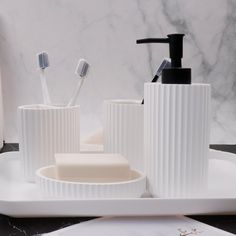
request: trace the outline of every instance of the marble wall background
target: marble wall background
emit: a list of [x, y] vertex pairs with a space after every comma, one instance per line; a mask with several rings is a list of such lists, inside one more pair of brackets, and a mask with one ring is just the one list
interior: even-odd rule
[[80, 97], [82, 134], [84, 134], [102, 126], [102, 100], [112, 98], [143, 98], [143, 83], [150, 80], [162, 58], [168, 55], [167, 45], [135, 45], [135, 39], [145, 37], [163, 37], [167, 34], [176, 32], [185, 33], [185, 52], [184, 65], [193, 67], [193, 82], [206, 82], [212, 84], [212, 124], [211, 143], [236, 143], [236, 42], [236, 2], [232, 0], [210, 0], [206, 1], [190, 0], [98, 0], [23, 0], [19, 1], [9, 0], [0, 0], [0, 64], [2, 72], [2, 77], [5, 123], [5, 138], [7, 142], [17, 141], [16, 109], [18, 105], [42, 102], [41, 88], [38, 74], [36, 68], [36, 53], [45, 50], [50, 54], [51, 68], [47, 71], [49, 87], [54, 103], [66, 103], [68, 100], [77, 81], [74, 75], [74, 70], [80, 56], [86, 58], [92, 65], [90, 72]]

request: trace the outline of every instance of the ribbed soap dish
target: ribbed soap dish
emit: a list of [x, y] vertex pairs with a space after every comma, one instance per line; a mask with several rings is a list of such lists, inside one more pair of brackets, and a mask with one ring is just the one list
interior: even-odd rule
[[62, 199], [93, 199], [116, 198], [139, 198], [146, 190], [146, 176], [142, 172], [135, 170], [131, 170], [131, 180], [118, 182], [108, 183], [97, 183], [75, 182], [65, 181], [59, 180], [55, 178], [56, 174], [54, 165], [40, 168], [36, 172], [36, 182], [40, 189], [43, 195], [46, 197]]

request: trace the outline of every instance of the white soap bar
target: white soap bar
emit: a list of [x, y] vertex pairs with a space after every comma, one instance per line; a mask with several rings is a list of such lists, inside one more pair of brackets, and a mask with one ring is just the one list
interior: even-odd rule
[[60, 180], [70, 181], [87, 182], [91, 183], [92, 182], [98, 183], [101, 182], [108, 182], [108, 183], [112, 182], [125, 181], [130, 180], [131, 176], [131, 173], [128, 161], [122, 156], [118, 154], [110, 154], [98, 153], [94, 154], [90, 153], [61, 153], [59, 154], [55, 154], [56, 168], [56, 177]]

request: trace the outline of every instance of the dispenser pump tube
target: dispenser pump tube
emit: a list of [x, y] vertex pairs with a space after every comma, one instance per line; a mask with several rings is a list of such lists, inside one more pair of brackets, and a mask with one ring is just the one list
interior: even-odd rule
[[173, 67], [182, 67], [182, 65], [181, 61], [183, 57], [183, 39], [184, 35], [182, 34], [169, 34], [171, 35], [167, 35], [169, 40], [169, 49], [172, 66]]

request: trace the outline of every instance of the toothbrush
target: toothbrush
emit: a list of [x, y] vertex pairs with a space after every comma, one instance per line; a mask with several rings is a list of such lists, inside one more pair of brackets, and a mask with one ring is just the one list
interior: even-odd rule
[[42, 52], [42, 53], [37, 54], [38, 61], [40, 73], [40, 77], [42, 89], [43, 98], [44, 104], [51, 104], [51, 100], [49, 94], [47, 84], [44, 70], [48, 67], [49, 67], [49, 63], [48, 54], [46, 52]]
[[[170, 59], [166, 58], [165, 58], [162, 62], [157, 70], [157, 71], [154, 77], [151, 82], [153, 83], [158, 81], [156, 80], [160, 79], [159, 78], [161, 74], [163, 69], [169, 68], [171, 67], [171, 63]], [[144, 99], [143, 99], [141, 104], [144, 104]]]
[[83, 85], [85, 77], [86, 76], [88, 71], [89, 65], [85, 59], [80, 59], [76, 68], [75, 73], [77, 75], [81, 78], [80, 79], [74, 92], [73, 95], [70, 100], [67, 106], [71, 106], [75, 105], [75, 103], [79, 95], [81, 89]]

